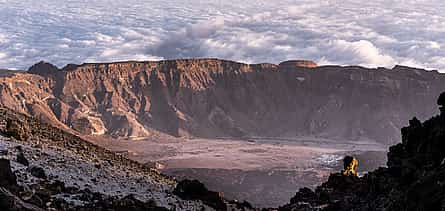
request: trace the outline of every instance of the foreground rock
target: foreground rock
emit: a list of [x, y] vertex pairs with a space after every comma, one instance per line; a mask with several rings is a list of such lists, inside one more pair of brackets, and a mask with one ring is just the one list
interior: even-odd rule
[[223, 198], [222, 193], [215, 192], [213, 191], [209, 191], [202, 183], [197, 180], [187, 180], [187, 179], [178, 183], [173, 193], [177, 195], [183, 199], [190, 200], [201, 200], [206, 204], [218, 210], [226, 210], [227, 208]]
[[17, 190], [17, 180], [16, 175], [12, 172], [11, 168], [10, 161], [6, 159], [0, 159], [0, 186], [5, 188]]
[[443, 107], [445, 103], [445, 92], [439, 98], [438, 103], [441, 107], [441, 115], [432, 118], [422, 123], [417, 118], [413, 118], [407, 127], [402, 128], [402, 142], [389, 148], [387, 168], [380, 168], [367, 174], [360, 178], [352, 175], [332, 174], [327, 181], [313, 191], [309, 189], [302, 189], [293, 197], [288, 205], [283, 206], [279, 210], [445, 210], [445, 111]]

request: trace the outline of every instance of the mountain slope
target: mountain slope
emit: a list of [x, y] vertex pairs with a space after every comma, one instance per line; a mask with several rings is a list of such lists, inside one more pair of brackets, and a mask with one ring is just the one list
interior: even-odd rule
[[131, 138], [164, 135], [210, 137], [247, 137], [256, 136], [279, 137], [303, 137], [307, 136], [349, 140], [370, 139], [383, 143], [393, 143], [399, 138], [398, 129], [413, 114], [423, 119], [433, 113], [434, 107], [421, 103], [431, 101], [445, 86], [445, 77], [440, 73], [399, 66], [392, 69], [369, 69], [360, 67], [320, 66], [308, 61], [292, 61], [284, 62], [279, 65], [269, 64], [246, 64], [214, 59], [191, 59], [153, 62], [127, 62], [96, 64], [68, 65], [61, 70], [50, 64], [41, 62], [31, 67], [27, 73], [21, 72], [11, 73], [0, 77], [0, 104], [11, 109], [33, 115], [55, 126], [77, 133], [99, 136], [127, 137]]
[[[220, 193], [207, 190], [202, 184], [195, 180], [191, 185], [184, 181], [178, 182], [172, 178], [161, 174], [148, 166], [129, 159], [122, 155], [114, 153], [57, 128], [52, 127], [26, 115], [17, 113], [8, 109], [0, 108], [0, 210], [7, 210], [150, 210], [225, 210], [225, 208], [232, 210], [252, 210], [248, 203], [227, 202]], [[183, 191], [178, 193], [178, 189]]]

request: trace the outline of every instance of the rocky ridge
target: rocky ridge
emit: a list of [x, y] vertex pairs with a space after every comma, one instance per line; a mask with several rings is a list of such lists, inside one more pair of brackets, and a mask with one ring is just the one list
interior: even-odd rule
[[81, 135], [101, 136], [121, 138], [136, 138], [169, 136], [189, 136], [209, 138], [222, 137], [313, 137], [348, 140], [370, 139], [382, 143], [395, 143], [400, 137], [398, 130], [413, 114], [423, 120], [434, 113], [434, 107], [422, 103], [430, 101], [445, 88], [445, 75], [435, 72], [400, 66], [390, 69], [380, 68], [374, 69], [352, 66], [321, 66], [309, 61], [289, 61], [278, 64], [247, 64], [215, 59], [186, 59], [161, 61], [101, 63], [76, 65], [71, 64], [61, 69], [44, 62], [37, 63], [26, 72], [10, 72], [0, 75], [0, 105], [31, 115], [60, 128]]
[[[128, 159], [124, 156], [113, 153], [57, 128], [52, 127], [35, 119], [8, 109], [0, 108], [0, 209], [5, 210], [216, 210], [224, 210], [228, 208], [236, 210], [250, 210], [250, 208], [235, 202], [228, 202], [218, 193], [210, 191], [200, 186], [198, 194], [191, 194], [197, 188], [192, 185], [180, 187], [187, 189], [181, 195], [175, 194], [177, 182], [173, 178], [165, 176], [147, 166]], [[219, 197], [206, 198], [211, 192]]]
[[345, 176], [339, 173], [332, 174], [327, 181], [313, 191], [307, 188], [300, 189], [287, 205], [283, 206], [279, 210], [441, 210], [445, 209], [445, 141], [445, 92], [438, 98], [441, 114], [423, 122], [419, 121], [416, 117], [409, 121], [409, 126], [402, 128], [402, 142], [390, 147], [388, 155], [387, 167], [382, 167], [366, 174], [362, 177], [352, 176]]

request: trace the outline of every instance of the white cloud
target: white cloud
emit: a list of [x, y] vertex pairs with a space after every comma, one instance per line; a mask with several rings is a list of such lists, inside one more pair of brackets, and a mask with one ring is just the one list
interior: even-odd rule
[[441, 47], [441, 46], [438, 42], [432, 41], [427, 42], [429, 43], [429, 46], [428, 47], [432, 49], [440, 49]]
[[0, 59], [6, 59], [8, 56], [6, 53], [0, 52]]
[[362, 65], [371, 66], [391, 66], [398, 63], [445, 70], [445, 52], [441, 49], [445, 42], [445, 16], [441, 15], [445, 9], [445, 2], [437, 0], [409, 1], [381, 0], [368, 1], [344, 0], [317, 1], [307, 0], [255, 0], [237, 1], [233, 0], [219, 1], [183, 0], [163, 1], [159, 0], [147, 1], [136, 0], [116, 1], [101, 0], [91, 1], [72, 0], [68, 5], [65, 1], [49, 0], [43, 2], [35, 0], [3, 1], [0, 10], [0, 49], [8, 58], [0, 62], [0, 67], [13, 67], [25, 69], [37, 61], [46, 60], [60, 66], [70, 63], [80, 63], [90, 61], [134, 60], [194, 57], [216, 57], [240, 61], [277, 63], [289, 59], [311, 59], [323, 64]]
[[367, 66], [380, 66], [391, 67], [395, 65], [395, 60], [391, 56], [384, 54], [372, 43], [368, 41], [364, 40], [357, 41], [353, 42], [349, 42], [344, 40], [336, 40], [329, 43], [328, 53], [326, 57], [333, 59], [338, 62], [345, 64], [355, 64]]
[[6, 35], [0, 33], [0, 44], [3, 44], [9, 42], [9, 40], [6, 36]]

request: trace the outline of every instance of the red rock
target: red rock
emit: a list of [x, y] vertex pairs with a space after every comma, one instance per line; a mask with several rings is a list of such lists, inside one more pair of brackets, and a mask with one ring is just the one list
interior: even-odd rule
[[314, 68], [318, 67], [317, 63], [313, 62], [314, 61], [304, 60], [288, 60], [290, 61], [286, 61], [279, 64], [280, 68], [296, 68], [300, 67], [307, 68]]

